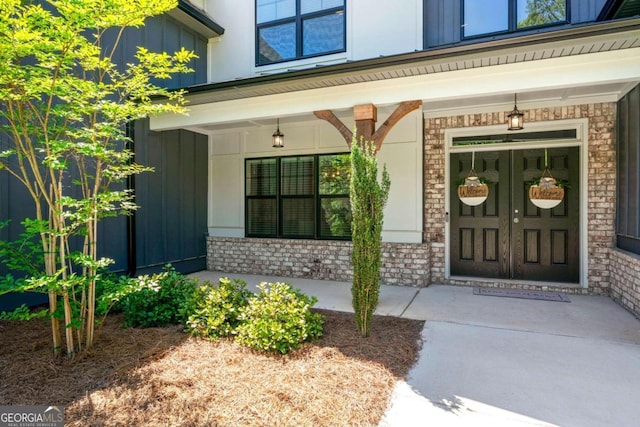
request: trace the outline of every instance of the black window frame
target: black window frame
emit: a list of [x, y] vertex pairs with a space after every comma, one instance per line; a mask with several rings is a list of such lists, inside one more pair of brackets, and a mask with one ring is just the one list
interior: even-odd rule
[[465, 35], [465, 2], [468, 0], [460, 0], [460, 23], [460, 40], [469, 40], [516, 33], [521, 33], [529, 31], [533, 31], [570, 24], [570, 10], [571, 0], [565, 0], [565, 19], [563, 20], [549, 23], [518, 28], [517, 23], [517, 4], [518, 0], [506, 0], [508, 3], [508, 12], [507, 17], [508, 21], [506, 30], [470, 35], [469, 36]]
[[[296, 12], [294, 16], [274, 20], [261, 23], [258, 23], [258, 0], [254, 0], [255, 11], [254, 15], [255, 29], [255, 63], [256, 67], [264, 66], [311, 58], [339, 53], [346, 52], [346, 29], [347, 25], [346, 8], [346, 0], [344, 1], [342, 6], [325, 9], [304, 14], [301, 13], [301, 2], [304, 0], [295, 0], [296, 8]], [[342, 13], [343, 17], [343, 38], [342, 42], [343, 48], [334, 50], [306, 55], [302, 53], [303, 45], [303, 25], [304, 21], [325, 16], [329, 16], [338, 13]], [[296, 50], [296, 54], [294, 57], [280, 60], [281, 61], [260, 62], [260, 30], [281, 25], [287, 24], [294, 23], [296, 30], [295, 38]]]
[[[245, 199], [244, 219], [245, 223], [245, 237], [254, 238], [310, 239], [315, 240], [337, 240], [350, 241], [352, 237], [350, 230], [348, 236], [336, 236], [323, 233], [323, 220], [322, 204], [323, 200], [336, 199], [334, 200], [344, 199], [350, 207], [349, 193], [326, 194], [321, 192], [320, 161], [321, 157], [339, 156], [344, 155], [349, 156], [349, 152], [336, 152], [332, 153], [302, 154], [297, 155], [265, 157], [246, 158], [244, 163]], [[313, 158], [313, 194], [286, 194], [283, 190], [283, 161], [296, 158]], [[313, 207], [314, 217], [313, 232], [305, 235], [287, 233], [284, 221], [284, 206], [287, 201], [308, 199], [313, 198]], [[276, 182], [275, 194], [253, 194], [249, 190], [250, 183], [248, 174], [250, 162], [267, 162], [275, 160]], [[259, 233], [251, 232], [250, 212], [252, 200], [275, 201], [276, 210], [275, 219], [275, 233]]]

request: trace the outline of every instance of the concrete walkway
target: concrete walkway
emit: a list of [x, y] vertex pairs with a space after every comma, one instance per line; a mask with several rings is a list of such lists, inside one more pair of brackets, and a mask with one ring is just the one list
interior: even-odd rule
[[[426, 288], [382, 286], [378, 314], [426, 320], [422, 334], [423, 346], [418, 360], [405, 381], [399, 381], [381, 426], [524, 426], [628, 427], [640, 425], [640, 321], [606, 297], [569, 295], [570, 303], [473, 295], [472, 288], [435, 285]], [[243, 278], [251, 288], [262, 281], [284, 281], [308, 294], [319, 297], [316, 307], [351, 312], [350, 283], [303, 279], [231, 274], [232, 278]], [[216, 272], [202, 272], [191, 275], [215, 282], [227, 274]]]

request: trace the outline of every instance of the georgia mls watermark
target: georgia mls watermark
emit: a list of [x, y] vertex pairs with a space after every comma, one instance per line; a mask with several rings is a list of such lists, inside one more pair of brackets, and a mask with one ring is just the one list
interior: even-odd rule
[[0, 427], [64, 427], [64, 406], [0, 406]]

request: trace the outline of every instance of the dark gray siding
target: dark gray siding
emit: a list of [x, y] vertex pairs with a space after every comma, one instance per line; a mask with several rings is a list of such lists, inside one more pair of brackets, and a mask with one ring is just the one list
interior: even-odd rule
[[[19, 223], [25, 218], [35, 218], [35, 210], [33, 202], [21, 183], [7, 172], [0, 170], [0, 221], [11, 220], [8, 226], [0, 229], [0, 240], [9, 241], [17, 240], [23, 231], [23, 226]], [[47, 299], [46, 295], [31, 293], [24, 294], [9, 294], [0, 296], [0, 311], [12, 309], [24, 303], [35, 305], [45, 303]], [[5, 135], [0, 134], [0, 151], [4, 151], [8, 146], [8, 141]], [[0, 262], [0, 276], [4, 276], [9, 273], [4, 264]]]
[[[114, 57], [114, 61], [121, 64], [131, 61], [137, 50], [137, 46], [144, 46], [152, 52], [165, 52], [172, 53], [179, 50], [183, 47], [187, 50], [191, 50], [195, 52], [199, 59], [194, 60], [190, 65], [194, 72], [177, 76], [170, 80], [156, 80], [156, 84], [171, 88], [179, 88], [207, 82], [207, 40], [167, 15], [149, 19], [144, 27], [137, 29], [127, 29]], [[112, 39], [116, 36], [115, 32], [108, 34]], [[108, 39], [104, 42], [109, 43]]]
[[[424, 0], [424, 48], [426, 49], [453, 44], [461, 42], [462, 8], [463, 0]], [[595, 21], [606, 1], [607, 0], [569, 0], [568, 5], [570, 24], [576, 24]], [[509, 34], [504, 34], [488, 37], [489, 39], [498, 38], [506, 38], [528, 33], [527, 31], [520, 31]], [[470, 40], [484, 41], [488, 38], [479, 37]], [[545, 28], [545, 32], [554, 28], [563, 28], [567, 26]], [[533, 30], [529, 33], [539, 30]]]
[[425, 42], [426, 48], [454, 43], [460, 41], [462, 16], [461, 1], [455, 0], [426, 0], [424, 10]]
[[640, 254], [640, 86], [637, 86], [618, 102], [617, 151], [617, 222], [616, 226], [617, 232], [617, 247]]
[[571, 23], [575, 23], [590, 22], [595, 20], [604, 6], [607, 0], [572, 0], [570, 3], [570, 9]]
[[137, 177], [135, 185], [137, 202], [140, 208], [135, 215], [136, 241], [136, 262], [137, 274], [160, 270], [164, 264], [171, 262], [179, 271], [188, 272], [206, 269], [207, 198], [208, 136], [180, 130], [157, 133], [148, 131], [148, 120], [136, 122], [136, 162], [155, 168], [155, 172], [146, 173]]

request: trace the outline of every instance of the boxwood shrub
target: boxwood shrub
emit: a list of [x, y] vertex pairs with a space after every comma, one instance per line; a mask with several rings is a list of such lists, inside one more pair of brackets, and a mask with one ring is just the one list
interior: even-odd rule
[[262, 282], [258, 287], [260, 292], [250, 299], [240, 316], [241, 323], [237, 329], [236, 342], [260, 351], [280, 353], [284, 354], [299, 348], [303, 342], [322, 336], [323, 316], [309, 310], [317, 301], [317, 297], [309, 297], [294, 289], [288, 284], [279, 282], [275, 283]]
[[217, 288], [208, 282], [196, 288], [189, 298], [185, 307], [186, 329], [193, 335], [215, 340], [220, 337], [226, 337], [234, 334], [240, 323], [240, 312], [247, 304], [253, 293], [246, 289], [246, 282], [238, 279], [231, 280], [227, 278], [220, 278]]

